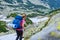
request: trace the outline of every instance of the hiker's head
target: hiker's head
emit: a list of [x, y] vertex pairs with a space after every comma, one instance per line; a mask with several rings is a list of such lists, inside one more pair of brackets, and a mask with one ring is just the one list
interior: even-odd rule
[[26, 14], [24, 13], [20, 14], [22, 15], [23, 19], [26, 19]]

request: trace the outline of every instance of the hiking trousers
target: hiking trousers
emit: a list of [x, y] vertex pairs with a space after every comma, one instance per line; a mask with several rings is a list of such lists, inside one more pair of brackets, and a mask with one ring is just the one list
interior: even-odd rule
[[16, 40], [19, 40], [17, 39], [22, 40], [23, 32], [22, 30], [18, 31], [17, 29], [16, 31], [17, 35]]

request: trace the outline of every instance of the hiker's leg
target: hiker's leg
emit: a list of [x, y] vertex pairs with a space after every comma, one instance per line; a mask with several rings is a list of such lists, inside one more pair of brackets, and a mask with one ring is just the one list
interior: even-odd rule
[[17, 35], [16, 40], [18, 40], [20, 35], [19, 36], [19, 31], [16, 30]]
[[17, 40], [19, 39], [19, 36], [17, 36], [16, 39]]
[[22, 34], [21, 37], [22, 35], [22, 39], [23, 37], [23, 30], [21, 34]]
[[24, 31], [20, 31], [20, 40], [22, 40], [23, 32]]

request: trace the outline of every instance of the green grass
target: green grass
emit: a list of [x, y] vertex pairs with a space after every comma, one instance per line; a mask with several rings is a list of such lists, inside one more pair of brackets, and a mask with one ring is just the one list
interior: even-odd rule
[[33, 17], [40, 16], [40, 14], [34, 13], [30, 14], [28, 14], [27, 17]]
[[2, 21], [0, 21], [0, 32], [7, 32], [6, 27], [6, 23]]
[[57, 10], [53, 10], [48, 13], [50, 17], [55, 15], [59, 13], [60, 13], [60, 9], [55, 9]]
[[56, 34], [56, 32], [51, 32], [50, 34], [51, 36], [55, 36]]
[[13, 17], [17, 16], [17, 13], [11, 13], [11, 14], [7, 16], [7, 18], [12, 17]]
[[57, 30], [60, 30], [60, 23], [59, 21], [57, 28]]

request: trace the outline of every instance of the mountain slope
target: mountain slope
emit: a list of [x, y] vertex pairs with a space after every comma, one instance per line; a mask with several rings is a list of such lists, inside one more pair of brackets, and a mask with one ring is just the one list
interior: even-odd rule
[[[3, 15], [3, 13], [6, 14], [14, 12], [23, 13], [21, 12], [29, 13], [40, 13], [41, 10], [43, 13], [45, 11], [46, 12], [50, 10], [49, 8], [43, 5], [37, 5], [33, 4], [30, 0], [0, 0], [0, 11]], [[38, 12], [38, 11], [39, 11], [39, 12]]]
[[29, 4], [31, 3], [35, 5], [39, 5], [40, 6], [41, 5], [45, 7], [53, 9], [57, 9], [60, 8], [60, 0], [0, 0], [1, 1], [5, 2], [6, 3], [15, 4], [19, 5], [18, 4], [22, 3], [26, 5], [27, 5], [27, 2], [31, 2]]
[[47, 3], [50, 7], [52, 9], [56, 9], [60, 8], [60, 0], [40, 0], [44, 3]]
[[[44, 40], [48, 40], [46, 39], [53, 40], [60, 40], [60, 9], [52, 12], [53, 15], [48, 23], [45, 28], [42, 29], [42, 30], [31, 37], [30, 40], [39, 40], [37, 39], [41, 40], [39, 39]], [[56, 13], [56, 14], [55, 15], [55, 13]]]
[[[1, 13], [8, 12], [6, 13], [16, 12], [23, 13], [21, 12], [30, 13], [41, 13], [42, 10], [42, 13], [46, 13], [50, 11], [51, 10], [59, 9], [60, 7], [60, 0], [0, 0], [0, 11]], [[5, 9], [6, 9], [6, 10], [5, 11]]]

